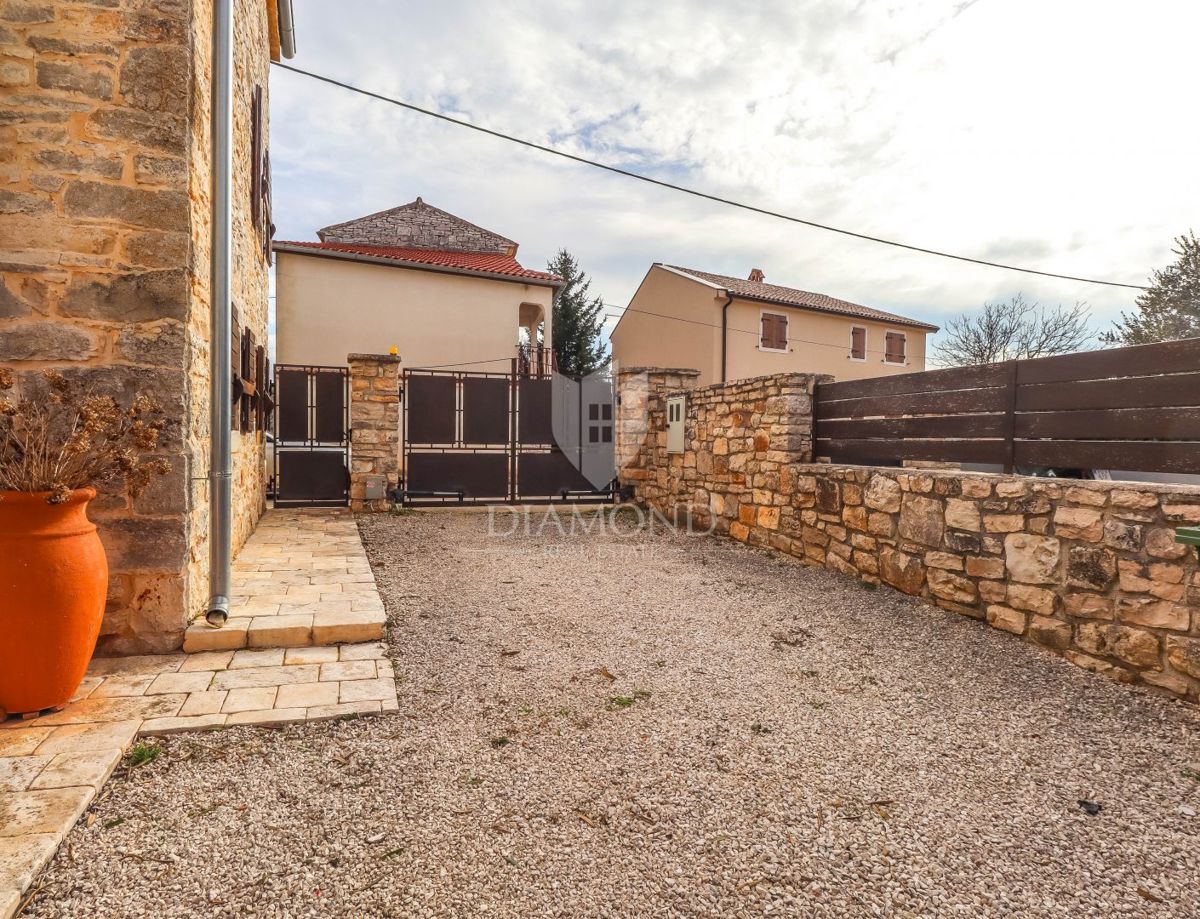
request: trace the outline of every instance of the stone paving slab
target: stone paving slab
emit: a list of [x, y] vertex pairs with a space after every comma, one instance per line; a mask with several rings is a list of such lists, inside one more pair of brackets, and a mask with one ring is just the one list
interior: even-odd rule
[[213, 628], [200, 618], [186, 630], [184, 650], [190, 652], [256, 648], [290, 648], [374, 641], [382, 638], [386, 615], [354, 519], [348, 511], [326, 509], [316, 510], [268, 510], [233, 563], [230, 618], [222, 628]]
[[247, 649], [95, 660], [73, 701], [64, 711], [34, 719], [13, 719], [0, 723], [0, 919], [14, 916], [29, 885], [110, 776], [135, 736], [258, 724], [276, 724], [394, 711], [397, 705], [393, 666], [380, 642], [285, 649]]

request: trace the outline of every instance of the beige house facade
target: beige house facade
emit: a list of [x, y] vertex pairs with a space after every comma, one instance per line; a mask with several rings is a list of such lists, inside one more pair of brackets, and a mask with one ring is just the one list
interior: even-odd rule
[[[211, 0], [105, 2], [8, 3], [0, 6], [0, 171], [0, 365], [15, 370], [19, 383], [51, 367], [126, 400], [143, 391], [157, 397], [174, 421], [159, 444], [172, 470], [137, 499], [104, 493], [88, 508], [107, 550], [111, 583], [98, 653], [165, 651], [180, 647], [188, 621], [204, 609], [209, 593], [209, 496], [212, 204], [212, 74], [213, 10]], [[250, 366], [267, 337], [270, 236], [267, 94], [269, 62], [281, 56], [281, 15], [290, 16], [288, 0], [236, 0], [234, 11], [232, 265], [236, 350], [249, 348]], [[233, 549], [241, 547], [264, 508], [263, 439], [257, 411], [243, 412], [239, 394], [233, 434]], [[231, 341], [214, 344], [228, 355]]]
[[409, 204], [319, 230], [319, 242], [276, 242], [276, 352], [278, 364], [342, 366], [350, 353], [386, 353], [396, 347], [403, 368], [442, 368], [463, 371], [508, 372], [514, 360], [549, 366], [552, 307], [559, 279], [548, 273], [526, 269], [516, 261], [517, 244], [416, 199]]
[[699, 370], [698, 386], [772, 374], [798, 372], [830, 374], [840, 381], [925, 370], [926, 336], [938, 330], [935, 325], [824, 295], [768, 283], [757, 268], [745, 279], [655, 263], [649, 270], [611, 335], [612, 357], [619, 367], [689, 368]]

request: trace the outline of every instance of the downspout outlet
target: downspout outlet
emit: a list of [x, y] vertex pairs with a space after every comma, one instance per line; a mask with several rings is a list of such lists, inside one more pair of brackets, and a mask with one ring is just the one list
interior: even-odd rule
[[208, 624], [215, 628], [221, 628], [226, 624], [229, 614], [229, 603], [228, 598], [221, 596], [216, 596], [210, 599], [210, 605], [205, 615], [205, 619]]

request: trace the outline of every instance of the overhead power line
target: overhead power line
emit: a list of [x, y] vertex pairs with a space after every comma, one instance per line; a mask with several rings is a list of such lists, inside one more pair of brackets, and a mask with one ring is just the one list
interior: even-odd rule
[[279, 62], [273, 62], [276, 67], [368, 97], [523, 146], [589, 166], [710, 201], [766, 216], [891, 247], [983, 266], [1041, 276], [1111, 287], [1146, 290], [1146, 286], [1070, 275], [996, 262], [919, 246], [840, 228], [731, 199], [662, 180], [584, 157], [485, 127], [433, 110], [364, 89], [336, 79]]

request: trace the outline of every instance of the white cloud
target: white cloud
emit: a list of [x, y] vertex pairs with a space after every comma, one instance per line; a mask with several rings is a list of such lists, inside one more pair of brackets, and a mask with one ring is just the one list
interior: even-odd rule
[[[1188, 70], [1200, 8], [1168, 0], [1131, 4], [1113, 0], [976, 0], [728, 4], [685, 2], [603, 4], [552, 2], [406, 4], [296, 0], [300, 66], [537, 141], [718, 194], [850, 229], [984, 258], [1136, 283], [1169, 261], [1172, 238], [1200, 222], [1200, 121], [1194, 118]], [[1020, 275], [905, 252], [756, 216], [573, 164], [276, 70], [272, 79], [272, 148], [279, 237], [310, 239], [319, 227], [417, 197], [520, 241], [522, 262], [539, 268], [560, 244], [573, 250], [608, 301], [624, 305], [652, 261], [663, 260], [742, 276], [755, 265], [775, 281], [933, 320], [1021, 291], [1045, 302], [1089, 301], [1102, 324], [1131, 302], [1134, 292]]]

